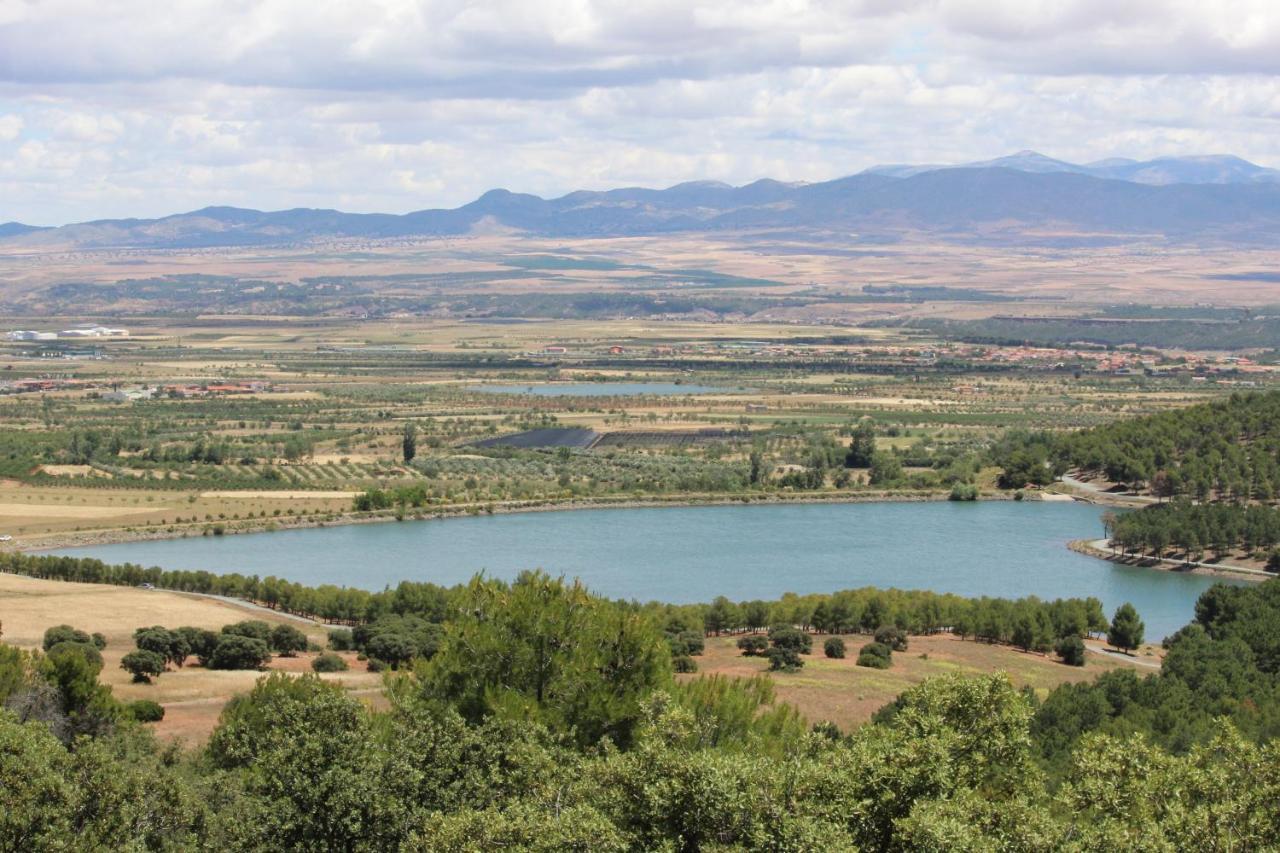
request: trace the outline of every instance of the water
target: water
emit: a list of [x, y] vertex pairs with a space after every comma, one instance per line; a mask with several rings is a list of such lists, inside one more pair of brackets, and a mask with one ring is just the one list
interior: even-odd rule
[[701, 385], [655, 382], [581, 382], [577, 383], [561, 383], [517, 385], [488, 384], [469, 386], [467, 391], [498, 394], [521, 394], [537, 396], [572, 396], [579, 397], [652, 395], [673, 396], [730, 392], [734, 389]]
[[1159, 639], [1192, 619], [1195, 599], [1215, 581], [1208, 577], [1120, 566], [1068, 551], [1067, 540], [1101, 537], [1100, 509], [1083, 503], [995, 502], [813, 504], [620, 509], [530, 513], [284, 531], [256, 534], [116, 544], [64, 550], [60, 553], [170, 568], [273, 575], [308, 584], [332, 583], [376, 590], [408, 578], [452, 586], [480, 570], [505, 579], [531, 567], [582, 579], [592, 590], [610, 597], [678, 602], [708, 601], [719, 594], [740, 600], [868, 586], [928, 589], [970, 596], [1099, 597], [1110, 614], [1121, 602], [1132, 601], [1146, 622], [1148, 639]]

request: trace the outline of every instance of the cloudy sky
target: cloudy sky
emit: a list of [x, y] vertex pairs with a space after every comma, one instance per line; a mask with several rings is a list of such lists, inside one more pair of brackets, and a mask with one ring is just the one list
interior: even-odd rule
[[627, 0], [99, 0], [0, 0], [0, 218], [46, 225], [102, 217], [159, 215], [218, 203], [271, 209], [300, 206], [395, 212], [462, 204], [495, 185], [540, 194], [707, 178], [742, 183], [764, 176], [787, 180], [825, 180], [883, 162], [964, 162], [1029, 148], [1070, 160], [1227, 152], [1280, 167], [1280, 5], [1273, 0]]

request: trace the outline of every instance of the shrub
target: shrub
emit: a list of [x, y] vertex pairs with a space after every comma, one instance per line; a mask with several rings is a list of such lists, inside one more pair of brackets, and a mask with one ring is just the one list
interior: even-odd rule
[[198, 657], [202, 665], [207, 665], [213, 651], [222, 635], [210, 630], [188, 626], [184, 626], [174, 630], [174, 634], [181, 638], [186, 644], [191, 653]]
[[1080, 637], [1074, 635], [1061, 638], [1056, 645], [1056, 653], [1064, 663], [1074, 666], [1084, 666], [1085, 662], [1086, 648]]
[[789, 647], [776, 645], [770, 648], [767, 655], [770, 663], [770, 671], [795, 672], [802, 668], [804, 663], [798, 652]]
[[785, 648], [800, 654], [806, 654], [810, 652], [812, 645], [812, 638], [806, 633], [796, 628], [789, 626], [770, 628], [769, 635], [769, 641], [775, 647]]
[[976, 485], [967, 483], [955, 483], [951, 489], [948, 499], [952, 501], [976, 501], [978, 497], [978, 489]]
[[99, 632], [94, 632], [91, 637], [91, 641], [94, 646], [100, 650], [106, 649], [108, 643], [105, 635]]
[[63, 624], [47, 629], [43, 636], [42, 648], [46, 652], [59, 643], [70, 642], [92, 644], [92, 639], [88, 633], [74, 628], [69, 625]]
[[148, 699], [142, 699], [131, 702], [126, 705], [126, 712], [136, 721], [142, 723], [159, 722], [164, 718], [165, 710], [159, 703]]
[[366, 667], [367, 671], [376, 673], [384, 671], [388, 669], [388, 664], [374, 657], [368, 657]]
[[271, 658], [269, 647], [266, 642], [260, 639], [234, 634], [224, 634], [218, 641], [206, 665], [211, 669], [235, 670], [246, 669], [261, 669]]
[[306, 635], [297, 628], [291, 625], [281, 623], [271, 629], [269, 644], [273, 651], [287, 657], [294, 657], [297, 652], [306, 650], [308, 642]]
[[846, 647], [844, 641], [839, 637], [829, 637], [824, 644], [824, 652], [826, 657], [834, 659], [844, 659], [846, 652]]
[[693, 658], [687, 655], [680, 655], [673, 658], [672, 662], [675, 673], [696, 673], [698, 668]]
[[227, 625], [222, 628], [222, 635], [235, 635], [257, 639], [269, 644], [271, 638], [272, 626], [267, 622], [260, 620], [247, 620]]
[[327, 673], [347, 671], [349, 667], [345, 659], [338, 655], [331, 652], [326, 652], [318, 656], [312, 661], [311, 666], [314, 671], [320, 673]]
[[887, 645], [877, 642], [873, 642], [863, 646], [860, 650], [858, 658], [856, 662], [858, 666], [881, 669], [888, 669], [891, 664], [891, 650]]
[[349, 651], [355, 648], [351, 629], [339, 628], [335, 628], [328, 631], [328, 646], [331, 650], [338, 651]]
[[759, 635], [748, 635], [740, 638], [737, 642], [737, 646], [741, 651], [743, 656], [763, 656], [769, 645], [769, 641], [766, 637]]
[[906, 632], [892, 625], [877, 628], [874, 636], [875, 642], [887, 646], [890, 650], [902, 652], [908, 650], [908, 636]]
[[153, 677], [158, 677], [166, 670], [166, 661], [163, 656], [153, 651], [143, 649], [139, 649], [125, 655], [121, 662], [121, 667], [132, 674], [134, 683], [150, 683]]

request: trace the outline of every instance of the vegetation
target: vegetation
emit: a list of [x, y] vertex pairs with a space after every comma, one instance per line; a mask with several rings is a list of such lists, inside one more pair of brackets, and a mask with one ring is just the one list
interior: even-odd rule
[[[75, 832], [95, 846], [382, 849], [402, 846], [444, 850], [490, 843], [546, 849], [697, 849], [715, 845], [823, 848], [1110, 849], [1136, 838], [1165, 847], [1264, 847], [1280, 830], [1273, 805], [1279, 756], [1268, 742], [1280, 728], [1280, 589], [1275, 581], [1253, 588], [1215, 586], [1199, 600], [1196, 621], [1171, 639], [1162, 671], [1142, 679], [1129, 670], [1055, 690], [1040, 704], [1000, 676], [937, 678], [907, 690], [871, 724], [846, 735], [822, 724], [810, 729], [774, 698], [768, 681], [672, 677], [670, 635], [679, 636], [682, 611], [611, 603], [544, 574], [526, 574], [511, 585], [477, 577], [447, 604], [436, 653], [390, 678], [387, 709], [377, 711], [316, 677], [274, 673], [227, 707], [207, 748], [189, 755], [163, 750], [135, 726], [151, 711], [117, 705], [81, 641], [59, 641], [44, 655], [0, 647], [0, 769], [7, 781], [0, 840], [6, 847], [47, 848]], [[883, 667], [909, 638], [888, 624], [858, 657]], [[795, 626], [774, 626], [769, 647], [807, 653], [810, 638]], [[227, 642], [266, 644], [252, 621], [219, 633], [215, 651]], [[909, 613], [909, 593], [881, 597], [891, 612]], [[1122, 607], [1111, 628], [1130, 619]]]

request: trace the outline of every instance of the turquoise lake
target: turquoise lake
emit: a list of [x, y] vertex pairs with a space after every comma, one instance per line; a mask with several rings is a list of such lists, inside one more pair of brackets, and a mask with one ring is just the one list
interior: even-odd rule
[[1193, 617], [1196, 598], [1216, 581], [1209, 577], [1121, 566], [1068, 551], [1068, 540], [1101, 537], [1100, 508], [1085, 504], [992, 501], [976, 502], [759, 505], [559, 511], [345, 526], [254, 534], [115, 544], [62, 550], [58, 553], [169, 568], [273, 575], [308, 584], [332, 583], [376, 590], [406, 579], [449, 585], [465, 581], [478, 571], [506, 579], [530, 567], [581, 579], [597, 593], [616, 598], [698, 603], [722, 594], [739, 601], [868, 586], [926, 589], [972, 596], [1099, 597], [1110, 614], [1121, 602], [1132, 601], [1146, 623], [1148, 640], [1172, 633]]

